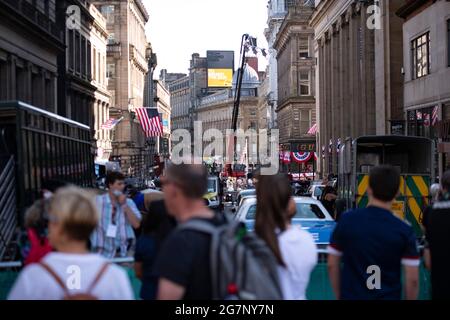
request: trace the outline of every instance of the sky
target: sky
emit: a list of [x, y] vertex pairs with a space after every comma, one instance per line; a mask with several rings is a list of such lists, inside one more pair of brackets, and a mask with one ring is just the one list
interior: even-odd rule
[[[150, 17], [146, 27], [147, 36], [158, 59], [158, 64], [155, 74], [155, 78], [159, 77], [160, 70], [165, 69], [173, 73], [187, 73], [192, 53], [199, 53], [201, 57], [206, 57], [206, 50], [235, 50], [235, 69], [237, 68], [241, 38], [243, 34], [247, 33], [258, 39], [258, 47], [267, 49], [267, 42], [264, 36], [264, 30], [267, 20], [267, 6], [268, 0], [143, 0]], [[259, 62], [259, 70], [265, 71], [268, 60], [260, 55]]]

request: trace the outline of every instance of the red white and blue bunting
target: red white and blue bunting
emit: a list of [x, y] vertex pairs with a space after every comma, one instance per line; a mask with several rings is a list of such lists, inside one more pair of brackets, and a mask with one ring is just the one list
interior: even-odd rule
[[304, 163], [310, 160], [314, 155], [314, 153], [312, 152], [292, 152], [292, 157], [295, 162], [300, 163]]

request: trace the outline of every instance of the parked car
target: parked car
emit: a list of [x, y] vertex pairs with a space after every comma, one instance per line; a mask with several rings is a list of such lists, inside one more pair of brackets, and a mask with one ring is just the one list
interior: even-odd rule
[[245, 195], [241, 197], [239, 203], [238, 203], [230, 210], [234, 213], [235, 213], [240, 210], [238, 209], [247, 201], [245, 200], [252, 199], [256, 199], [256, 194], [252, 194], [248, 195]]
[[[291, 222], [295, 225], [300, 225], [301, 228], [311, 233], [317, 245], [321, 248], [325, 248], [329, 243], [332, 231], [334, 230], [336, 223], [327, 211], [319, 201], [308, 197], [293, 197], [296, 204], [297, 212]], [[254, 231], [254, 227], [256, 211], [256, 198], [249, 198], [240, 206], [236, 214], [235, 218], [245, 223], [248, 232]]]
[[236, 208], [237, 208], [240, 202], [242, 197], [251, 195], [256, 196], [256, 189], [244, 189], [246, 190], [241, 190], [237, 195], [235, 204]]

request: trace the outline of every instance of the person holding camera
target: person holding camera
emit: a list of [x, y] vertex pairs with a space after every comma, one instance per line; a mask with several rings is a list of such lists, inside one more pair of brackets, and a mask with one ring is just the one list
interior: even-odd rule
[[135, 243], [135, 234], [133, 229], [139, 229], [142, 220], [142, 216], [132, 199], [127, 198], [124, 192], [125, 186], [125, 178], [121, 172], [109, 172], [106, 177], [107, 193], [96, 197], [96, 203], [100, 218], [96, 229], [91, 236], [91, 250], [109, 258], [113, 258], [117, 256], [123, 257], [127, 256], [129, 251]]

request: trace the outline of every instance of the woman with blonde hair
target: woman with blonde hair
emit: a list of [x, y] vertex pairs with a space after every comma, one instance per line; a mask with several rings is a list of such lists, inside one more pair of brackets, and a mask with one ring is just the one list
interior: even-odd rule
[[49, 253], [39, 262], [25, 267], [19, 276], [9, 295], [8, 299], [15, 300], [25, 300], [42, 299], [46, 300], [71, 299], [104, 299], [108, 300], [119, 299], [133, 299], [133, 294], [129, 280], [124, 270], [110, 263], [104, 258], [97, 254], [90, 253], [88, 249], [88, 241], [98, 222], [98, 215], [92, 196], [87, 192], [75, 187], [67, 187], [59, 190], [50, 200], [47, 214], [48, 224], [48, 236], [50, 243], [56, 252]]

